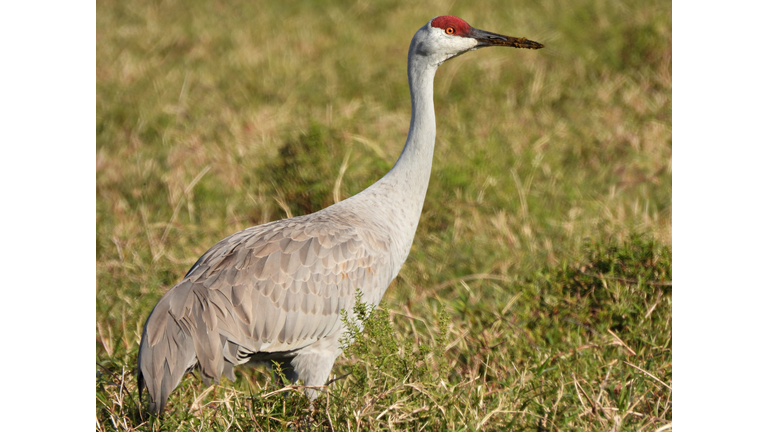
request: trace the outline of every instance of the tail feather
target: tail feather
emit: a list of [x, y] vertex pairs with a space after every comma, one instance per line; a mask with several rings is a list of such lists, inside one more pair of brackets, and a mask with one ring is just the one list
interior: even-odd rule
[[150, 411], [157, 414], [161, 413], [170, 394], [179, 384], [184, 375], [196, 365], [199, 366], [201, 377], [207, 386], [212, 380], [218, 383], [220, 376], [224, 373], [233, 380], [232, 362], [228, 362], [223, 351], [226, 339], [220, 332], [220, 321], [207, 295], [209, 290], [201, 285], [186, 280], [167, 292], [154, 308], [145, 325], [139, 352], [138, 367], [139, 397], [145, 387], [149, 391]]
[[204, 307], [202, 302], [195, 302], [191, 315], [192, 326], [195, 332], [193, 339], [194, 350], [197, 354], [198, 362], [201, 376], [205, 384], [209, 385], [212, 378], [217, 384], [223, 371], [224, 363], [220, 336], [216, 323], [215, 314], [212, 313], [211, 306]]
[[162, 412], [169, 395], [178, 385], [186, 372], [196, 364], [196, 355], [192, 335], [185, 331], [168, 312], [167, 301], [163, 297], [150, 315], [145, 325], [139, 350], [138, 367], [139, 396], [145, 386], [148, 391], [150, 400], [150, 411], [157, 414]]

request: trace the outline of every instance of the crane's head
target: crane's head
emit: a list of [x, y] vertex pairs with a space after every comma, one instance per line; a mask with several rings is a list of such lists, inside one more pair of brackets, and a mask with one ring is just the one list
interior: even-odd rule
[[469, 51], [488, 46], [503, 46], [519, 48], [536, 49], [544, 48], [543, 44], [523, 38], [501, 35], [474, 28], [460, 18], [453, 16], [447, 15], [433, 18], [427, 24], [417, 31], [411, 43], [410, 51], [412, 55], [422, 56], [437, 66], [447, 60]]

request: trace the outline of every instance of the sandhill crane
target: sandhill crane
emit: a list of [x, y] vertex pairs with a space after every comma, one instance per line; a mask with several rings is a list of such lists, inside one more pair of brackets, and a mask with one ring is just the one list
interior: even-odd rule
[[[462, 19], [452, 16], [441, 16], [432, 19], [417, 31], [411, 42], [408, 55], [408, 75], [411, 97], [410, 129], [403, 149], [393, 168], [377, 182], [358, 194], [315, 213], [276, 221], [245, 229], [220, 241], [198, 259], [182, 280], [165, 294], [154, 308], [144, 326], [138, 359], [139, 396], [144, 386], [149, 390], [150, 412], [161, 413], [170, 394], [180, 382], [184, 374], [197, 366], [205, 383], [217, 382], [223, 373], [234, 382], [233, 366], [249, 363], [277, 362], [291, 381], [302, 380], [308, 386], [324, 385], [335, 361], [341, 352], [339, 340], [345, 329], [339, 314], [354, 307], [356, 291], [360, 289], [364, 303], [377, 305], [409, 254], [428, 187], [436, 133], [436, 125], [433, 101], [433, 82], [437, 68], [445, 61], [469, 51], [488, 46], [501, 46], [535, 49], [543, 48], [542, 44], [527, 39], [500, 35], [473, 28]], [[311, 388], [306, 394], [313, 400], [317, 395]]]

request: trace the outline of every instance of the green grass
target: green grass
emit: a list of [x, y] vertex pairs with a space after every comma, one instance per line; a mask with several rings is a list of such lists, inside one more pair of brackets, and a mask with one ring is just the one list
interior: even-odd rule
[[[389, 428], [415, 430], [655, 430], [671, 423], [671, 2], [568, 1], [457, 3], [430, 1], [414, 6], [397, 2], [184, 2], [173, 1], [97, 2], [97, 354], [96, 411], [98, 428], [105, 430], [361, 430]], [[396, 159], [407, 134], [410, 109], [405, 64], [410, 37], [432, 16], [453, 13], [481, 29], [530, 38], [546, 44], [545, 50], [486, 49], [464, 55], [441, 66], [434, 84], [438, 134], [430, 187], [411, 255], [362, 335], [333, 370], [337, 380], [313, 410], [299, 391], [276, 384], [265, 370], [240, 368], [237, 382], [206, 388], [196, 376], [188, 376], [171, 396], [163, 422], [141, 416], [134, 372], [142, 325], [154, 304], [212, 244], [233, 232], [271, 220], [313, 211], [359, 192], [384, 174]]]

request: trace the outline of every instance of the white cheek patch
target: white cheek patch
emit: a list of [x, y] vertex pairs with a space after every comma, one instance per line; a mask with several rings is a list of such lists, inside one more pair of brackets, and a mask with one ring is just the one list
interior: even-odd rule
[[440, 28], [430, 27], [429, 29], [430, 37], [434, 42], [432, 49], [437, 61], [438, 66], [447, 60], [462, 54], [466, 52], [476, 50], [478, 43], [477, 39], [472, 38], [446, 34], [444, 30]]

